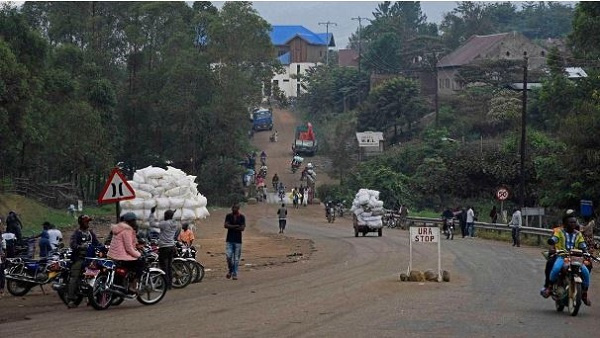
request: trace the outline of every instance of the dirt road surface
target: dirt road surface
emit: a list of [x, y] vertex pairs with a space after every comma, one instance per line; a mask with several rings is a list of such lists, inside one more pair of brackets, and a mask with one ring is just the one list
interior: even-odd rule
[[[277, 234], [276, 204], [245, 205], [242, 210], [248, 217], [248, 228], [244, 236], [240, 280], [225, 280], [223, 217], [228, 210], [215, 210], [197, 231], [201, 248], [199, 260], [210, 270], [203, 281], [180, 290], [171, 290], [159, 304], [147, 307], [133, 300], [102, 312], [84, 305], [68, 310], [53, 292], [43, 296], [38, 290], [25, 297], [4, 296], [0, 301], [0, 337], [45, 337], [55, 335], [74, 337], [106, 336], [149, 337], [354, 337], [550, 337], [596, 336], [600, 329], [600, 279], [593, 273], [591, 292], [593, 307], [583, 307], [578, 317], [555, 312], [553, 302], [540, 297], [538, 292], [543, 280], [544, 261], [539, 248], [514, 248], [505, 243], [463, 238], [442, 242], [442, 267], [452, 275], [449, 283], [419, 283], [399, 282], [399, 273], [408, 269], [408, 231], [385, 228], [383, 236], [354, 237], [349, 218], [339, 218], [332, 225], [326, 222], [321, 206], [291, 209], [285, 236]], [[414, 247], [413, 269], [437, 268], [437, 245], [421, 244]], [[289, 153], [277, 148], [268, 152], [270, 160], [278, 157], [288, 159]], [[265, 137], [264, 148], [271, 149], [267, 133], [258, 133], [256, 142]], [[273, 168], [284, 170], [285, 166], [273, 164]]]

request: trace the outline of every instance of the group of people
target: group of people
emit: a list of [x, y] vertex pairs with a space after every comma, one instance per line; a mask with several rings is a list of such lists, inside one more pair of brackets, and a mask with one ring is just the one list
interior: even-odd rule
[[477, 219], [474, 208], [470, 206], [466, 208], [457, 208], [453, 210], [449, 207], [444, 210], [441, 216], [444, 221], [444, 224], [448, 224], [453, 219], [457, 219], [459, 222], [462, 238], [468, 237], [475, 238], [475, 226], [474, 224]]
[[[122, 266], [134, 272], [134, 278], [129, 285], [129, 292], [133, 294], [137, 292], [137, 284], [141, 275], [144, 264], [140, 258], [141, 254], [140, 249], [143, 244], [141, 239], [147, 239], [151, 235], [144, 229], [140, 229], [136, 214], [132, 212], [127, 212], [120, 217], [120, 221], [116, 224], [111, 225], [111, 229], [106, 243], [109, 247], [107, 254], [108, 258], [115, 260]], [[173, 220], [174, 210], [165, 210], [162, 221], [157, 221], [154, 215], [156, 208], [152, 208], [149, 218], [150, 231], [158, 232], [158, 243], [159, 265], [166, 274], [167, 278], [167, 288], [171, 289], [172, 275], [171, 270], [172, 262], [176, 252], [176, 239], [188, 245], [192, 244], [195, 238], [193, 232], [185, 222], [182, 226]], [[70, 247], [73, 251], [69, 283], [67, 293], [68, 307], [75, 307], [76, 292], [84, 258], [91, 255], [94, 248], [101, 246], [96, 235], [90, 228], [91, 217], [82, 214], [78, 219], [79, 228], [73, 233], [70, 239]]]

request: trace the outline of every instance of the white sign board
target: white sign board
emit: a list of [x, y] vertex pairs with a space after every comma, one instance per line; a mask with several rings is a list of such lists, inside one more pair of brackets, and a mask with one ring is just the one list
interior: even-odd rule
[[413, 243], [437, 243], [438, 253], [438, 281], [441, 282], [442, 281], [441, 260], [441, 252], [440, 229], [438, 226], [423, 226], [419, 227], [410, 227], [409, 230], [410, 237], [409, 244], [409, 261], [408, 274], [410, 275], [412, 268], [412, 263], [413, 259], [412, 250]]
[[438, 243], [440, 235], [440, 231], [439, 227], [410, 227], [410, 237], [412, 242], [433, 243]]

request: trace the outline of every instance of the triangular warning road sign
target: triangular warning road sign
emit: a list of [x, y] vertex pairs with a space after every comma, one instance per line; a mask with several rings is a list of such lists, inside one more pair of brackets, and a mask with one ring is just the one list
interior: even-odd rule
[[135, 199], [135, 194], [134, 190], [128, 183], [126, 179], [119, 169], [116, 168], [112, 170], [109, 178], [104, 187], [98, 199], [99, 204], [106, 203], [117, 202], [121, 200]]

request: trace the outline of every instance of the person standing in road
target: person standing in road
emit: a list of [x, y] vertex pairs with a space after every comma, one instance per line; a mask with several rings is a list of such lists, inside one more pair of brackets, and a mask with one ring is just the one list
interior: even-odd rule
[[475, 215], [474, 211], [472, 207], [469, 207], [467, 211], [466, 218], [467, 232], [469, 237], [470, 236], [472, 239], [474, 236], [474, 225]]
[[22, 223], [15, 212], [11, 210], [5, 220], [6, 224], [6, 232], [8, 233], [12, 233], [14, 234], [16, 238], [17, 244], [21, 245], [22, 235]]
[[239, 212], [240, 206], [236, 203], [231, 207], [232, 212], [226, 215], [224, 226], [227, 230], [226, 243], [226, 256], [228, 268], [228, 272], [226, 275], [227, 279], [231, 278], [237, 281], [238, 275], [238, 270], [242, 246], [242, 233], [245, 229], [246, 224], [244, 215]]
[[522, 226], [522, 215], [519, 207], [515, 207], [513, 211], [512, 217], [510, 222], [508, 226], [512, 228], [512, 234], [513, 244], [511, 245], [515, 246], [520, 247], [520, 233]]
[[67, 293], [68, 307], [72, 308], [77, 306], [76, 302], [76, 293], [81, 273], [83, 263], [88, 252], [89, 246], [99, 246], [100, 244], [95, 233], [90, 228], [91, 217], [87, 215], [79, 215], [78, 220], [79, 228], [73, 233], [70, 239], [70, 248], [72, 249], [71, 260], [71, 266], [70, 275]]
[[287, 210], [284, 203], [282, 203], [280, 208], [278, 209], [277, 213], [279, 221], [279, 233], [282, 234], [283, 234], [286, 226], [286, 222]]
[[171, 289], [172, 281], [172, 264], [176, 249], [175, 242], [175, 238], [176, 234], [179, 230], [179, 225], [173, 221], [174, 211], [172, 210], [166, 210], [164, 213], [164, 220], [159, 222], [155, 221], [153, 214], [149, 216], [150, 227], [161, 229], [158, 240], [159, 252], [159, 267], [166, 273], [167, 281], [167, 289]]

